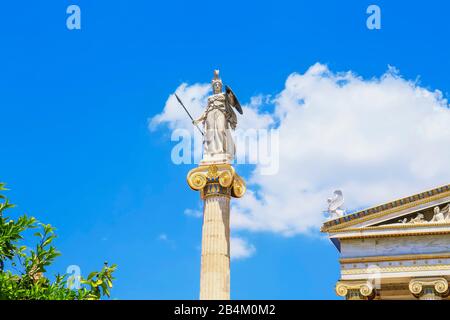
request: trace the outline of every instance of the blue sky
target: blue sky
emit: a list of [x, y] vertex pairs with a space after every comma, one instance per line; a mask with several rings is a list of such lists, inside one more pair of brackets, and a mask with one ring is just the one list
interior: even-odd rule
[[[0, 12], [0, 100], [2, 140], [0, 163], [0, 179], [10, 186], [9, 197], [18, 205], [13, 214], [28, 213], [58, 228], [57, 247], [63, 252], [52, 271], [64, 272], [68, 265], [78, 264], [84, 274], [99, 268], [105, 260], [119, 265], [112, 297], [126, 299], [197, 299], [199, 290], [201, 220], [183, 215], [184, 209], [199, 207], [198, 194], [190, 191], [186, 184], [186, 174], [193, 166], [174, 166], [171, 161], [170, 131], [163, 127], [155, 131], [148, 130], [148, 120], [162, 111], [168, 98], [181, 83], [205, 83], [210, 81], [213, 69], [218, 68], [244, 104], [257, 94], [277, 94], [283, 90], [287, 77], [294, 72], [303, 73], [318, 61], [335, 72], [352, 70], [366, 79], [383, 76], [389, 65], [397, 67], [405, 79], [420, 79], [420, 85], [431, 90], [439, 89], [448, 98], [450, 66], [449, 24], [450, 4], [443, 1], [281, 1], [249, 3], [240, 1], [212, 2], [87, 1], [77, 0], [40, 3], [19, 1], [3, 3]], [[338, 277], [338, 254], [330, 242], [299, 232], [289, 237], [277, 232], [242, 230], [241, 234], [257, 248], [253, 256], [232, 262], [231, 288], [233, 299], [334, 299], [333, 287]], [[373, 31], [366, 29], [366, 8], [374, 2], [382, 9], [382, 30]], [[66, 7], [75, 3], [81, 7], [81, 30], [66, 29]], [[249, 174], [250, 169], [243, 166], [237, 169]]]

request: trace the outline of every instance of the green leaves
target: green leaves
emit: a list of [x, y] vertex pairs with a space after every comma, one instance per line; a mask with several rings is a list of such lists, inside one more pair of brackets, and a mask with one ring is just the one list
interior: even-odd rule
[[87, 279], [82, 279], [81, 283], [90, 287], [90, 297], [98, 300], [101, 296], [105, 295], [110, 298], [110, 290], [113, 286], [112, 281], [114, 279], [112, 275], [116, 269], [117, 265], [108, 266], [106, 261], [104, 265], [100, 272], [92, 272], [88, 275]]
[[[107, 262], [99, 272], [91, 272], [86, 279], [80, 278], [81, 288], [72, 290], [67, 287], [67, 281], [68, 275], [56, 275], [54, 282], [45, 276], [46, 268], [53, 263], [55, 258], [61, 254], [52, 244], [56, 237], [55, 230], [51, 225], [38, 222], [35, 218], [24, 215], [14, 220], [3, 215], [6, 210], [14, 207], [4, 195], [0, 193], [0, 299], [14, 299], [19, 300], [28, 299], [51, 300], [97, 300], [105, 296], [109, 297], [113, 279], [113, 273], [116, 269], [116, 265], [108, 266]], [[24, 238], [24, 232], [33, 229], [38, 229], [32, 236], [37, 240], [33, 250], [26, 246], [21, 244]], [[7, 190], [4, 183], [0, 183], [0, 191]], [[13, 270], [3, 270], [6, 262]]]

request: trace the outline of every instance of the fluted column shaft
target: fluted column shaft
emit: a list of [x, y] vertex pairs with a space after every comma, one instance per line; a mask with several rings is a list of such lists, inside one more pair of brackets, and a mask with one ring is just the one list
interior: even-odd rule
[[230, 225], [229, 221], [230, 215], [230, 198], [224, 195], [215, 195], [207, 197], [204, 201], [204, 208], [202, 234], [202, 247], [201, 266], [200, 289], [200, 300], [230, 300]]
[[230, 198], [240, 198], [245, 194], [246, 188], [244, 180], [237, 174], [232, 166], [228, 163], [218, 164], [202, 165], [197, 168], [192, 169], [188, 174], [187, 181], [189, 185], [193, 190], [200, 191], [201, 198], [204, 202], [203, 216], [202, 239], [201, 273], [200, 278], [200, 299], [205, 300], [230, 300]]

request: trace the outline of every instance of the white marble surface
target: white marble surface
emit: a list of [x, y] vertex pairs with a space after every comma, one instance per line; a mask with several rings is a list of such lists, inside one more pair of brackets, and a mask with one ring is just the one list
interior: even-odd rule
[[390, 256], [412, 254], [446, 253], [450, 253], [450, 235], [426, 235], [422, 236], [388, 237], [381, 238], [357, 239], [341, 239], [341, 258], [367, 257], [370, 256]]

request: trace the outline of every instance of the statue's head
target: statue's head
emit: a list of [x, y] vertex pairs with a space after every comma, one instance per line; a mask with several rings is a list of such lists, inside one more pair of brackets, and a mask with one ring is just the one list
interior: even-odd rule
[[214, 70], [214, 77], [211, 83], [212, 85], [213, 93], [216, 94], [221, 93], [222, 91], [222, 82], [220, 78], [219, 77], [219, 70]]

